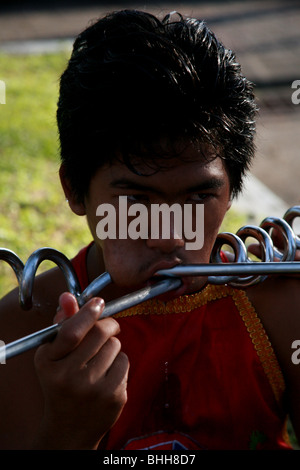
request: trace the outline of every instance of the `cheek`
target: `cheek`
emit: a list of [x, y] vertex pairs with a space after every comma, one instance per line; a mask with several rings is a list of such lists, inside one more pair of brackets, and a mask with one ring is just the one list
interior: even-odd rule
[[127, 240], [111, 240], [107, 239], [101, 241], [102, 252], [106, 271], [108, 271], [114, 282], [120, 286], [130, 286], [136, 282], [139, 271], [141, 257], [139, 254], [138, 243], [131, 242]]
[[204, 250], [210, 254], [215, 242], [215, 240], [218, 234], [225, 215], [227, 211], [227, 206], [224, 205], [224, 208], [220, 207], [216, 210], [212, 209], [212, 210], [206, 209], [204, 217]]

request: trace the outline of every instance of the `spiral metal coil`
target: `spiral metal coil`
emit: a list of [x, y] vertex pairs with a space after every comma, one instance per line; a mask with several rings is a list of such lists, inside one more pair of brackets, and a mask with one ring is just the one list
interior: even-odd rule
[[[265, 280], [267, 276], [274, 274], [300, 273], [300, 262], [295, 261], [296, 250], [300, 248], [300, 239], [295, 233], [292, 228], [295, 218], [300, 217], [300, 206], [293, 206], [284, 214], [283, 218], [268, 217], [263, 220], [259, 227], [252, 225], [246, 225], [239, 229], [236, 234], [225, 232], [219, 234], [213, 247], [210, 264], [180, 265], [170, 269], [161, 270], [157, 272], [158, 282], [150, 286], [107, 303], [103, 312], [101, 318], [107, 317], [179, 287], [183, 276], [205, 276], [209, 284], [228, 284], [237, 288], [245, 288]], [[35, 275], [38, 268], [42, 261], [49, 260], [55, 263], [61, 270], [66, 280], [68, 289], [76, 298], [80, 307], [86, 303], [91, 297], [98, 295], [105, 286], [112, 282], [109, 272], [104, 273], [96, 278], [82, 293], [77, 276], [69, 259], [59, 251], [45, 247], [37, 250], [29, 257], [25, 265], [15, 253], [8, 249], [0, 248], [0, 259], [8, 263], [14, 271], [19, 285], [19, 299], [21, 307], [25, 310], [31, 309]], [[22, 353], [54, 338], [62, 325], [58, 323], [13, 342], [0, 348], [0, 362]], [[261, 251], [261, 262], [254, 262], [248, 255], [248, 250], [245, 243], [248, 238], [254, 238], [259, 244]], [[233, 262], [222, 262], [221, 252], [223, 245], [229, 245], [233, 251]], [[274, 246], [270, 233], [275, 230], [282, 240], [282, 246], [280, 250]]]

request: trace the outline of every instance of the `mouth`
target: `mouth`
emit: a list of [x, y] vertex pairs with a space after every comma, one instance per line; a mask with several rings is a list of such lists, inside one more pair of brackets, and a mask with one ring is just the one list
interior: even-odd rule
[[[181, 285], [173, 290], [170, 291], [160, 295], [156, 297], [158, 299], [162, 301], [166, 302], [180, 296], [185, 294], [188, 293], [189, 287], [189, 283], [187, 279], [185, 278], [181, 278]], [[148, 286], [152, 286], [156, 284], [161, 281], [172, 278], [170, 277], [172, 276], [154, 275], [146, 281], [145, 285], [148, 287]]]
[[150, 270], [149, 271], [149, 279], [154, 279], [166, 277], [168, 276], [166, 276], [158, 274], [157, 273], [162, 270], [168, 270], [173, 268], [182, 264], [182, 261], [173, 259], [174, 260], [167, 261], [169, 260], [163, 260], [154, 264]]
[[185, 295], [193, 294], [202, 290], [207, 284], [207, 277], [203, 276], [194, 276], [190, 275], [181, 277], [170, 274], [171, 275], [166, 275], [158, 273], [149, 278], [146, 285], [151, 286], [159, 281], [166, 279], [175, 278], [180, 278], [181, 281], [181, 285], [173, 290], [165, 294], [158, 296], [157, 298], [163, 301], [166, 301]]
[[[203, 277], [199, 277], [189, 276], [183, 276], [179, 279], [181, 279], [181, 285], [173, 290], [170, 291], [164, 294], [162, 294], [156, 297], [158, 299], [165, 302], [175, 299], [177, 297], [194, 293], [202, 289], [206, 285], [207, 279]], [[164, 260], [154, 265], [151, 270], [143, 285], [148, 287], [152, 286], [160, 281], [174, 277], [179, 277], [181, 276], [166, 275], [158, 273], [164, 270], [170, 270], [174, 267], [182, 264], [182, 261], [180, 262]]]
[[[177, 265], [182, 264], [176, 260], [171, 261], [164, 260], [153, 265], [149, 271], [145, 281], [144, 281], [143, 285], [147, 287], [151, 287], [159, 282], [170, 278], [171, 276], [156, 274], [159, 270], [166, 269], [170, 269]], [[160, 295], [156, 297], [157, 299], [164, 300], [168, 298], [174, 297], [175, 296], [182, 295], [177, 293], [182, 290], [183, 285], [183, 281], [181, 278], [181, 285], [173, 290]]]

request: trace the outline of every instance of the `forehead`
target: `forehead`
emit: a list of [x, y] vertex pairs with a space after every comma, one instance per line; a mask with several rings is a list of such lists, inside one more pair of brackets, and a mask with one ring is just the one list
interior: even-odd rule
[[139, 162], [134, 162], [134, 171], [127, 166], [123, 161], [116, 161], [108, 166], [99, 169], [91, 183], [101, 184], [103, 188], [111, 189], [116, 188], [139, 188], [147, 190], [170, 194], [172, 193], [188, 191], [190, 188], [205, 184], [227, 184], [229, 180], [225, 166], [224, 161], [218, 156], [210, 150], [205, 152], [190, 146], [182, 151], [178, 156], [159, 160], [154, 166]]

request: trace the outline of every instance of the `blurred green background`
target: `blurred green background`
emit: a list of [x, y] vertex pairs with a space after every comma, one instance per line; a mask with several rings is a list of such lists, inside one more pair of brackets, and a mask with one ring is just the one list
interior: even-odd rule
[[[0, 246], [15, 251], [24, 263], [33, 251], [43, 246], [50, 246], [62, 251], [69, 257], [74, 256], [79, 248], [91, 240], [84, 218], [73, 216], [69, 208], [60, 185], [58, 173], [59, 167], [59, 147], [55, 117], [59, 83], [59, 77], [66, 65], [69, 52], [63, 51], [55, 54], [29, 55], [0, 55], [0, 75], [6, 86], [6, 104], [0, 106]], [[0, 295], [17, 284], [11, 268], [3, 261], [0, 265]], [[43, 270], [50, 267], [50, 262], [44, 262], [38, 270]]]

